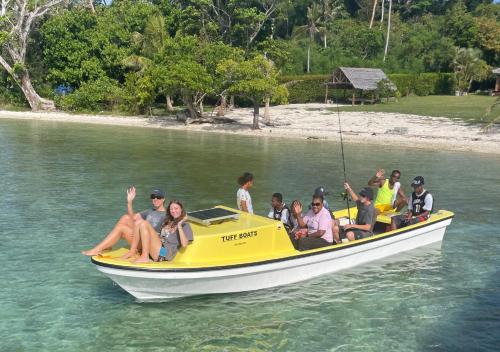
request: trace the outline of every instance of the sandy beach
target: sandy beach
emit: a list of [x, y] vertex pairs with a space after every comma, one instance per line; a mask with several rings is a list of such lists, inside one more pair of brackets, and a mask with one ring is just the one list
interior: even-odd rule
[[[140, 127], [147, 128], [159, 128], [234, 134], [264, 137], [275, 137], [317, 140], [328, 140], [339, 141], [339, 128], [337, 112], [328, 110], [336, 106], [324, 104], [290, 104], [270, 108], [272, 126], [261, 125], [261, 130], [251, 130], [253, 109], [239, 108], [228, 112], [225, 117], [235, 121], [231, 123], [223, 123], [185, 124], [177, 121], [174, 116], [156, 117], [141, 117], [71, 114], [60, 112], [43, 113], [0, 111], [0, 119], [22, 119], [46, 121], [83, 123]], [[459, 120], [393, 113], [340, 112], [344, 143], [357, 144], [390, 145], [395, 146], [439, 150], [464, 151], [500, 154], [500, 128], [496, 125], [487, 132], [481, 131], [481, 126], [468, 124]]]

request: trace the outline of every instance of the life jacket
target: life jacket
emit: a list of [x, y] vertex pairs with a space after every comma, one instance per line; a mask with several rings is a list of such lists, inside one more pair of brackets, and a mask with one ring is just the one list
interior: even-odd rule
[[285, 209], [289, 210], [288, 211], [288, 216], [286, 221], [288, 221], [283, 225], [288, 229], [290, 229], [292, 226], [291, 216], [291, 212], [289, 208], [286, 204], [284, 204], [281, 210], [278, 211], [277, 209], [273, 208], [273, 219], [281, 221], [282, 218], [281, 217], [284, 210]]
[[[424, 208], [423, 207], [425, 203], [425, 197], [430, 193], [426, 190], [419, 196], [416, 195], [416, 191], [412, 193], [412, 205], [411, 203], [412, 208], [412, 212], [413, 216], [417, 216], [425, 212]], [[429, 213], [429, 214], [432, 213], [433, 207]], [[434, 208], [434, 203], [433, 206]]]

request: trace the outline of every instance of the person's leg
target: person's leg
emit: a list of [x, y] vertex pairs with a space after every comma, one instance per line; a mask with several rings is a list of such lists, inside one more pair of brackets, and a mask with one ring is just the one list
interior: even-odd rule
[[398, 196], [396, 199], [394, 206], [399, 213], [402, 209], [403, 209], [406, 204], [407, 206], [407, 200], [402, 198], [403, 197]]
[[332, 223], [332, 231], [334, 242], [338, 244], [341, 243], [340, 234], [339, 220], [333, 220]]
[[158, 260], [159, 252], [162, 245], [161, 239], [158, 234], [149, 222], [144, 221], [139, 228], [139, 232], [141, 240], [142, 248], [141, 256], [134, 261], [134, 263], [145, 263], [150, 261], [149, 257], [153, 258], [154, 261]]
[[82, 254], [89, 256], [99, 255], [104, 249], [111, 248], [115, 244], [122, 238], [126, 240], [129, 244], [132, 242], [133, 236], [134, 222], [140, 220], [136, 217], [140, 218], [140, 214], [135, 214], [133, 221], [128, 215], [123, 215], [108, 235], [98, 244], [90, 250], [82, 251]]
[[402, 227], [404, 219], [406, 218], [406, 215], [400, 215], [396, 216], [393, 216], [391, 219], [391, 231], [393, 231], [400, 227]]
[[331, 244], [322, 238], [304, 237], [298, 241], [298, 248], [300, 251], [318, 248], [320, 248]]

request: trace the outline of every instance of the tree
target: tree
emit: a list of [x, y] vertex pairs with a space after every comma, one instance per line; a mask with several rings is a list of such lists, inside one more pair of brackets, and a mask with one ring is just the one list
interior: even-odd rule
[[307, 7], [307, 24], [296, 28], [294, 35], [296, 37], [306, 37], [308, 41], [307, 52], [307, 63], [306, 72], [310, 74], [310, 67], [311, 47], [314, 40], [314, 36], [318, 33], [326, 31], [326, 28], [321, 26], [322, 21], [322, 17], [320, 13], [320, 8], [318, 4], [314, 3], [312, 5]]
[[479, 49], [465, 48], [457, 48], [456, 55], [453, 63], [459, 94], [462, 95], [470, 90], [471, 85], [474, 80], [480, 80], [486, 78], [488, 75], [490, 70], [485, 61], [481, 59], [481, 52]]
[[283, 94], [283, 88], [280, 88], [277, 78], [279, 72], [275, 68], [272, 62], [261, 55], [252, 59], [240, 62], [231, 59], [225, 60], [218, 65], [217, 71], [225, 77], [224, 85], [226, 94], [232, 94], [241, 96], [247, 98], [252, 101], [254, 108], [252, 129], [259, 129], [259, 108], [261, 103], [266, 99], [277, 95], [278, 93]]
[[385, 62], [387, 55], [388, 50], [390, 33], [391, 25], [391, 20], [392, 4], [392, 0], [389, 0], [388, 19], [387, 32], [386, 36], [386, 40], [384, 52], [383, 61]]
[[20, 87], [30, 106], [33, 111], [46, 110], [54, 110], [55, 106], [53, 101], [39, 96], [32, 84], [26, 60], [26, 54], [28, 49], [29, 37], [35, 22], [43, 16], [61, 4], [63, 0], [38, 1], [34, 3], [28, 0], [18, 0], [14, 1], [6, 0], [2, 0], [1, 16], [0, 21], [0, 63], [3, 67]]

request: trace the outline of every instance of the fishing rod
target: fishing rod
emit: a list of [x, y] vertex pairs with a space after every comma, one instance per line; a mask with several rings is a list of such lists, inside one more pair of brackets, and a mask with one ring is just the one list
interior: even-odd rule
[[[343, 167], [344, 182], [347, 182], [346, 169], [345, 156], [344, 152], [343, 139], [341, 124], [340, 111], [338, 101], [338, 97], [336, 96], [335, 95], [337, 113], [338, 117], [339, 131], [340, 136], [341, 152]], [[349, 200], [349, 196], [347, 193], [345, 197], [346, 202], [349, 221], [349, 223], [351, 222], [350, 209]]]

